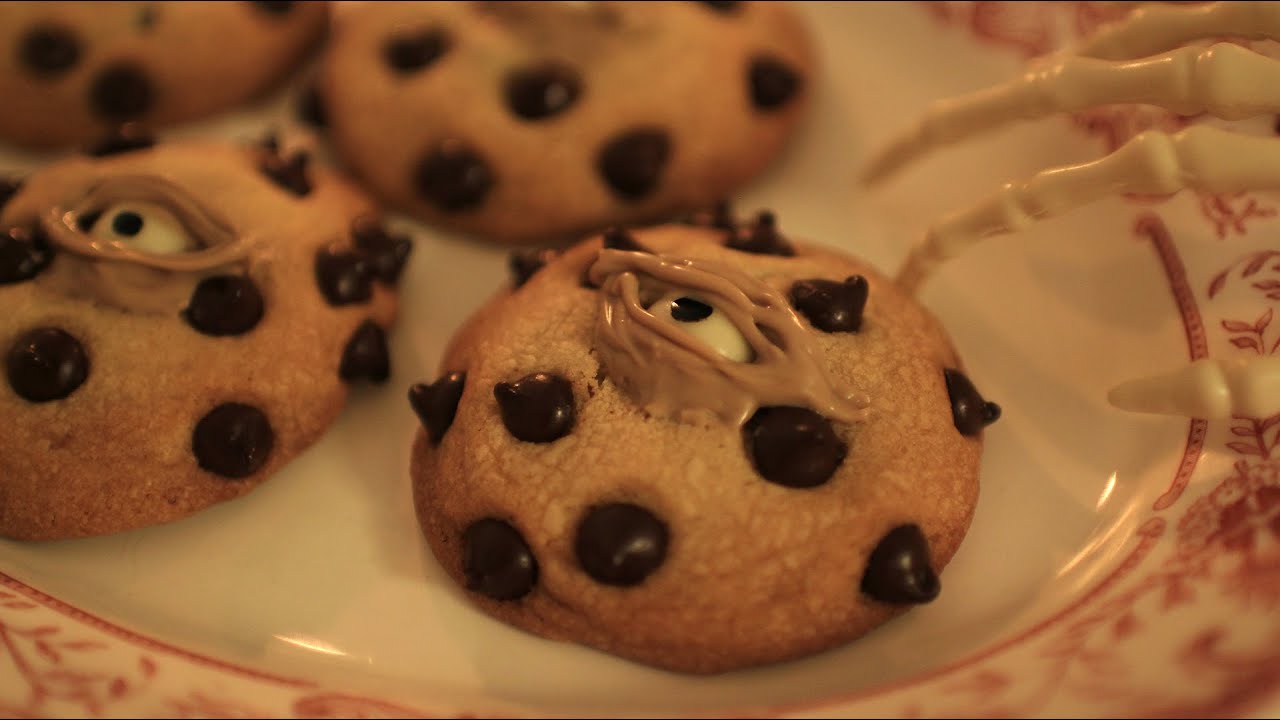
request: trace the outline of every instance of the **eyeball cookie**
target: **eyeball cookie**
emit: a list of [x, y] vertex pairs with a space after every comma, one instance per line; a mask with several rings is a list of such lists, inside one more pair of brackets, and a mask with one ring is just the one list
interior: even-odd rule
[[909, 608], [935, 599], [941, 588], [939, 576], [966, 534], [978, 495], [984, 429], [1000, 415], [968, 379], [948, 335], [927, 311], [866, 263], [832, 250], [790, 241], [767, 212], [743, 227], [727, 222], [608, 232], [563, 253], [519, 256], [515, 282], [476, 313], [447, 349], [439, 375], [411, 388], [409, 398], [423, 425], [412, 451], [412, 483], [418, 519], [435, 558], [482, 611], [544, 637], [580, 643], [676, 672], [713, 673], [793, 658], [849, 642]]
[[49, 166], [0, 192], [0, 356], [0, 536], [19, 539], [57, 539], [106, 534], [171, 521], [251, 491], [315, 441], [340, 412], [352, 382], [385, 382], [390, 372], [386, 339], [397, 307], [393, 290], [410, 248], [409, 239], [385, 231], [366, 196], [333, 174], [308, 163], [303, 153], [282, 153], [277, 145], [170, 144], [150, 147], [137, 139], [106, 156], [76, 156]]
[[759, 176], [780, 152], [808, 107], [815, 59], [806, 30], [793, 8], [770, 2], [436, 2], [428, 3], [369, 3], [340, 17], [323, 61], [316, 95], [338, 154], [380, 197], [423, 220], [512, 245], [561, 243], [613, 224], [651, 221], [712, 204]]
[[96, 140], [104, 131], [129, 120], [155, 128], [204, 117], [238, 105], [274, 87], [296, 68], [320, 39], [327, 26], [327, 2], [241, 2], [0, 2], [0, 97], [5, 97], [6, 111], [0, 115], [0, 139], [32, 148], [66, 147]]

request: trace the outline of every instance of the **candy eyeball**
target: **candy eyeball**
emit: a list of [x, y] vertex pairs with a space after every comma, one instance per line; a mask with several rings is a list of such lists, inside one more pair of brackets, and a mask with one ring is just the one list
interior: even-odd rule
[[108, 207], [93, 223], [88, 232], [93, 237], [113, 244], [127, 247], [137, 251], [158, 255], [165, 255], [189, 252], [199, 249], [199, 244], [195, 242], [185, 230], [182, 224], [171, 212], [156, 204], [140, 202], [121, 202]]
[[708, 346], [726, 359], [736, 362], [752, 362], [755, 358], [755, 353], [746, 339], [729, 318], [705, 300], [686, 293], [669, 293], [661, 297], [647, 308], [649, 312], [661, 321], [670, 323]]

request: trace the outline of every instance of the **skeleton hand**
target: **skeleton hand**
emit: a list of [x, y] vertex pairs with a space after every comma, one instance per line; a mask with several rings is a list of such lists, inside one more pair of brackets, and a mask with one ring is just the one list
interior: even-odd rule
[[[876, 184], [931, 151], [1012, 122], [1116, 103], [1154, 104], [1183, 115], [1207, 113], [1228, 121], [1280, 112], [1280, 62], [1230, 42], [1192, 43], [1225, 37], [1280, 40], [1280, 2], [1221, 2], [1187, 7], [1156, 5], [1141, 7], [1072, 50], [1040, 59], [1014, 81], [961, 97], [936, 102], [917, 123], [871, 161], [864, 180]], [[1022, 230], [1038, 220], [1111, 195], [1127, 193], [1155, 195], [1190, 189], [1217, 193], [1280, 189], [1280, 139], [1247, 136], [1203, 124], [1171, 134], [1153, 130], [1141, 133], [1109, 155], [1092, 162], [1043, 171], [1022, 182], [1009, 182], [989, 197], [936, 223], [910, 252], [896, 279], [907, 290], [914, 293], [942, 263], [985, 237]], [[1250, 363], [1197, 363], [1183, 372], [1126, 383], [1111, 392], [1112, 403], [1125, 409], [1206, 417], [1245, 413], [1262, 418], [1280, 409], [1280, 362], [1266, 358]]]

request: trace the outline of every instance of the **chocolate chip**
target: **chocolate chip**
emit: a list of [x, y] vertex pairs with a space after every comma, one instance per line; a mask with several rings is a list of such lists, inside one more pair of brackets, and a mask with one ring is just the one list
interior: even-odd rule
[[533, 590], [538, 580], [538, 562], [519, 531], [506, 522], [493, 518], [484, 518], [469, 525], [463, 533], [463, 568], [467, 589], [499, 601], [519, 600]]
[[90, 366], [89, 359], [81, 343], [74, 337], [62, 329], [51, 327], [40, 327], [28, 331], [19, 336], [10, 347], [6, 357], [7, 378], [11, 387], [20, 396], [33, 404], [66, 398], [81, 386], [88, 376]]
[[416, 167], [413, 181], [418, 193], [427, 201], [443, 211], [456, 212], [474, 208], [482, 204], [495, 181], [494, 174], [482, 156], [463, 142], [456, 140], [446, 140], [428, 154]]
[[52, 246], [39, 228], [30, 230], [20, 227], [13, 227], [0, 235], [0, 285], [16, 283], [32, 279], [42, 271], [52, 262], [55, 252]]
[[80, 41], [74, 32], [68, 28], [58, 25], [39, 25], [28, 30], [19, 41], [18, 56], [20, 63], [33, 74], [49, 78], [55, 77], [68, 71], [79, 62], [81, 55]]
[[371, 320], [366, 320], [355, 331], [345, 347], [339, 366], [339, 376], [345, 381], [350, 382], [362, 379], [375, 383], [384, 383], [390, 376], [390, 359], [385, 331]]
[[355, 247], [365, 254], [371, 272], [376, 279], [389, 286], [396, 284], [412, 250], [412, 240], [405, 234], [390, 234], [380, 222], [370, 217], [362, 217], [353, 222], [351, 232]]
[[697, 322], [708, 318], [714, 311], [711, 306], [689, 297], [680, 297], [672, 301], [671, 312], [672, 318], [680, 322]]
[[12, 197], [18, 193], [22, 186], [22, 181], [10, 178], [0, 177], [0, 209], [2, 209]]
[[958, 431], [964, 436], [975, 436], [986, 426], [998, 420], [1001, 414], [1001, 407], [993, 402], [985, 401], [969, 379], [958, 370], [948, 368], [943, 370], [945, 382], [952, 408], [953, 421]]
[[597, 170], [614, 193], [624, 201], [637, 201], [650, 194], [657, 188], [671, 152], [671, 142], [666, 132], [656, 129], [635, 129], [620, 134], [605, 144], [598, 155]]
[[129, 63], [119, 63], [108, 67], [99, 72], [91, 83], [89, 91], [89, 104], [93, 111], [104, 119], [116, 121], [131, 119], [145, 114], [154, 104], [154, 89], [144, 70], [137, 66]]
[[581, 568], [595, 580], [603, 584], [628, 587], [639, 584], [660, 567], [666, 558], [669, 536], [667, 526], [647, 509], [628, 503], [612, 503], [592, 508], [578, 525], [575, 538], [575, 552]]
[[581, 92], [581, 84], [578, 74], [572, 69], [562, 64], [549, 62], [532, 67], [517, 69], [509, 74], [505, 83], [505, 96], [508, 108], [518, 117], [529, 120], [541, 120], [563, 112], [575, 103]]
[[635, 252], [650, 252], [637, 242], [632, 234], [620, 228], [609, 228], [602, 234], [603, 247], [607, 249]]
[[569, 433], [575, 421], [575, 410], [572, 384], [566, 378], [546, 373], [536, 373], [524, 377], [514, 383], [498, 382], [494, 388], [494, 394], [499, 406], [504, 425], [515, 438], [526, 442], [541, 443], [553, 442]]
[[556, 251], [544, 249], [525, 248], [512, 251], [508, 257], [508, 268], [511, 275], [513, 288], [518, 288], [522, 286], [538, 271], [557, 256]]
[[262, 173], [278, 186], [299, 197], [305, 196], [311, 192], [312, 186], [309, 177], [310, 154], [303, 150], [294, 151], [287, 158], [278, 153], [278, 143], [275, 151], [267, 151], [258, 167]]
[[317, 128], [324, 128], [328, 126], [327, 113], [323, 98], [317, 85], [311, 84], [302, 92], [297, 101], [296, 112], [298, 119], [304, 123]]
[[190, 326], [202, 334], [213, 336], [232, 336], [244, 334], [256, 326], [264, 315], [264, 300], [258, 288], [250, 278], [238, 275], [222, 275], [203, 278], [196, 287], [187, 306], [182, 312], [183, 317]]
[[202, 469], [227, 478], [240, 479], [250, 476], [265, 464], [274, 446], [274, 432], [265, 414], [257, 408], [246, 404], [231, 402], [217, 406], [197, 423], [192, 435], [192, 449], [198, 464]]
[[744, 440], [747, 452], [756, 470], [767, 481], [793, 488], [812, 488], [827, 482], [844, 460], [848, 450], [827, 419], [809, 409], [797, 407], [779, 406], [760, 408], [743, 426]]
[[792, 305], [816, 328], [824, 332], [857, 332], [861, 328], [863, 313], [868, 295], [868, 283], [862, 275], [853, 275], [840, 282], [821, 279], [811, 279], [798, 281], [792, 285], [789, 294]]
[[429, 384], [416, 384], [410, 388], [409, 399], [411, 406], [421, 421], [432, 444], [438, 444], [453, 422], [465, 386], [466, 372], [451, 372]]
[[271, 16], [283, 16], [288, 14], [292, 10], [295, 3], [289, 0], [251, 0], [251, 4], [255, 7]]
[[801, 76], [789, 66], [777, 58], [762, 56], [754, 59], [749, 65], [749, 86], [751, 99], [756, 108], [766, 111], [774, 110], [783, 106], [797, 94], [802, 84]]
[[135, 123], [125, 123], [114, 128], [107, 136], [85, 148], [85, 154], [95, 157], [103, 157], [151, 148], [155, 145], [155, 138]]
[[393, 71], [403, 74], [412, 73], [423, 69], [435, 62], [449, 49], [450, 41], [449, 36], [442, 30], [433, 28], [416, 32], [397, 35], [389, 39], [384, 46], [383, 51], [384, 60]]
[[371, 298], [373, 274], [369, 263], [363, 254], [332, 247], [317, 252], [315, 270], [317, 283], [322, 294], [330, 305], [339, 306], [366, 302]]
[[930, 564], [928, 543], [919, 527], [913, 524], [906, 524], [895, 527], [882, 538], [870, 555], [860, 586], [861, 591], [877, 601], [896, 604], [918, 604], [930, 602], [937, 597], [940, 591], [940, 582]]
[[731, 234], [726, 246], [732, 249], [748, 253], [784, 256], [792, 256], [796, 253], [790, 244], [777, 230], [776, 217], [771, 211], [765, 210], [758, 213], [755, 223], [747, 228], [737, 230]]

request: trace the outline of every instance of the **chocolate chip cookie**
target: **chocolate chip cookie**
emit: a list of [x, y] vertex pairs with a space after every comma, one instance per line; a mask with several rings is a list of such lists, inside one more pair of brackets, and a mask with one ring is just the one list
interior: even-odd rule
[[713, 673], [802, 656], [847, 642], [941, 592], [939, 576], [966, 534], [978, 494], [984, 428], [1000, 416], [969, 380], [947, 334], [927, 311], [868, 264], [831, 249], [791, 241], [768, 212], [741, 226], [722, 213], [707, 223], [607, 232], [561, 253], [518, 255], [513, 284], [480, 309], [451, 342], [437, 376], [412, 387], [408, 396], [423, 425], [413, 449], [412, 478], [418, 520], [437, 559], [479, 609], [544, 637], [577, 642], [658, 667], [694, 673]]
[[421, 219], [508, 244], [556, 244], [612, 224], [652, 221], [723, 199], [762, 173], [779, 153], [808, 107], [815, 60], [804, 25], [791, 7], [769, 2], [437, 2], [429, 3], [371, 3], [343, 15], [336, 24], [308, 114], [322, 107], [334, 147], [357, 176], [384, 199]]
[[141, 122], [153, 128], [204, 117], [236, 106], [276, 86], [307, 56], [326, 30], [328, 11], [325, 2], [0, 2], [0, 97], [5, 98], [7, 111], [0, 114], [0, 139], [32, 148], [65, 147], [95, 140], [105, 131], [126, 121]]
[[3, 357], [0, 402], [0, 536], [21, 539], [57, 539], [104, 534], [171, 521], [249, 492], [318, 438], [342, 408], [351, 383], [386, 381], [390, 373], [387, 334], [397, 308], [393, 289], [410, 250], [410, 240], [382, 228], [373, 205], [355, 187], [273, 142], [251, 145], [183, 143], [153, 146], [137, 135], [97, 148], [98, 155], [67, 158], [17, 182], [8, 182], [0, 200], [0, 353]]

